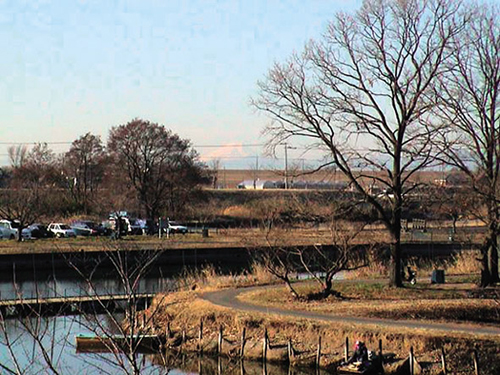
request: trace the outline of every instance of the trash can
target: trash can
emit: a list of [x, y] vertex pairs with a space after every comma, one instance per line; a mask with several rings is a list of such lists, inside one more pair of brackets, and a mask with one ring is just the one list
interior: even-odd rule
[[445, 283], [445, 274], [444, 270], [434, 270], [432, 271], [431, 282], [433, 284], [441, 284]]
[[209, 233], [208, 228], [203, 228], [202, 231], [202, 236], [203, 238], [207, 238], [209, 237]]

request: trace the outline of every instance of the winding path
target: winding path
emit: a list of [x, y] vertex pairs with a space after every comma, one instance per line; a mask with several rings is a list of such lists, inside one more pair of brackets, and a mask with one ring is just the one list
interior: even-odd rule
[[239, 300], [238, 296], [243, 293], [254, 291], [259, 289], [266, 288], [266, 286], [234, 289], [228, 289], [201, 294], [202, 298], [216, 305], [247, 312], [254, 312], [262, 314], [268, 314], [292, 317], [299, 319], [310, 319], [333, 323], [337, 323], [368, 326], [380, 329], [388, 328], [395, 329], [416, 329], [445, 335], [450, 334], [482, 336], [489, 338], [500, 338], [500, 327], [496, 326], [459, 323], [443, 323], [424, 321], [398, 320], [392, 320], [376, 318], [330, 315], [300, 310], [291, 310], [252, 304]]

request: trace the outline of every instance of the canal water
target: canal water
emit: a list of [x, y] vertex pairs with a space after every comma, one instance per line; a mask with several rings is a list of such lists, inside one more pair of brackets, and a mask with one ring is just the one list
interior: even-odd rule
[[[123, 355], [106, 353], [77, 353], [76, 348], [75, 336], [84, 333], [94, 333], [95, 329], [92, 320], [87, 320], [81, 316], [71, 317], [55, 317], [39, 319], [7, 319], [1, 323], [0, 334], [0, 374], [8, 374], [9, 370], [27, 375], [35, 375], [55, 373], [50, 370], [51, 365], [58, 374], [72, 374], [76, 375], [93, 374], [126, 374], [132, 372], [124, 359]], [[202, 374], [225, 374], [229, 375], [258, 374], [294, 375], [319, 374], [313, 370], [301, 369], [292, 370], [285, 367], [269, 364], [264, 367], [261, 362], [241, 362], [237, 360], [222, 359], [218, 360], [206, 357], [200, 358], [194, 355], [190, 358], [183, 356], [171, 356], [167, 361], [163, 360], [157, 355], [139, 354], [137, 360], [139, 364], [141, 374], [162, 374], [179, 375]], [[113, 332], [113, 323], [103, 315], [96, 317], [109, 331]]]
[[[107, 332], [118, 332], [111, 319], [105, 315], [90, 316], [76, 315], [37, 318], [16, 318], [0, 319], [0, 374], [16, 373], [37, 375], [54, 373], [79, 375], [94, 374], [120, 374], [132, 372], [122, 354], [104, 353], [77, 353], [75, 337], [80, 334], [91, 334], [103, 329]], [[10, 282], [0, 282], [0, 300], [39, 298], [120, 294], [125, 294], [123, 284], [115, 277], [93, 279], [91, 283], [75, 279], [56, 279], [52, 277], [45, 280], [33, 280], [17, 277]], [[164, 357], [147, 354], [138, 354], [137, 362], [140, 364], [141, 374], [168, 374], [175, 375], [198, 374], [271, 374], [283, 375], [316, 373], [315, 371], [301, 370], [291, 371], [287, 368], [270, 365], [263, 368], [261, 363], [246, 362], [242, 365], [239, 361], [222, 359], [218, 361], [208, 358], [179, 358], [166, 362]], [[151, 293], [175, 290], [176, 286], [175, 279], [168, 277], [144, 277], [135, 286], [135, 293]], [[124, 316], [116, 315], [116, 320], [121, 321]]]

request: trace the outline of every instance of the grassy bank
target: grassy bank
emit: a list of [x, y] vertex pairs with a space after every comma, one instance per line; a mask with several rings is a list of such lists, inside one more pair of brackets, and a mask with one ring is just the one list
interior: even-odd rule
[[[498, 374], [500, 370], [500, 339], [473, 334], [463, 334], [413, 329], [380, 327], [375, 324], [333, 323], [253, 312], [249, 313], [216, 306], [201, 298], [202, 292], [236, 285], [241, 286], [264, 282], [273, 282], [263, 269], [257, 267], [252, 274], [218, 277], [213, 267], [197, 274], [185, 275], [185, 287], [192, 290], [158, 296], [152, 309], [159, 305], [160, 314], [155, 319], [153, 330], [158, 333], [164, 332], [169, 324], [172, 332], [170, 343], [178, 348], [183, 331], [187, 339], [183, 344], [183, 349], [196, 353], [199, 343], [199, 325], [203, 321], [203, 339], [201, 343], [205, 353], [216, 354], [219, 330], [222, 326], [224, 336], [223, 347], [224, 356], [236, 357], [240, 349], [242, 332], [245, 327], [247, 340], [244, 358], [258, 360], [262, 357], [262, 340], [266, 329], [270, 338], [271, 348], [268, 353], [270, 362], [287, 362], [287, 344], [290, 339], [296, 354], [292, 359], [293, 365], [299, 367], [313, 366], [319, 337], [323, 338], [321, 364], [323, 368], [331, 370], [342, 360], [345, 338], [365, 341], [369, 349], [376, 350], [380, 339], [383, 343], [384, 352], [393, 352], [398, 360], [406, 358], [412, 346], [427, 375], [441, 372], [441, 349], [445, 350], [448, 360], [448, 372], [455, 374], [473, 374], [472, 350], [477, 347], [480, 356], [481, 374]], [[460, 322], [467, 324], [488, 323], [498, 326], [500, 307], [497, 296], [498, 290], [479, 291], [467, 278], [456, 276], [453, 283], [433, 286], [421, 283], [414, 287], [399, 289], [387, 288], [381, 281], [346, 281], [335, 285], [345, 299], [331, 297], [320, 300], [307, 297], [314, 295], [317, 290], [310, 282], [297, 287], [303, 297], [299, 300], [292, 299], [281, 285], [274, 285], [259, 291], [243, 293], [240, 298], [251, 303], [296, 310], [312, 311], [341, 316], [362, 316], [419, 321]], [[387, 374], [396, 366], [387, 364]], [[453, 267], [462, 268], [456, 262]]]
[[[322, 336], [322, 349], [321, 366], [327, 369], [333, 369], [342, 360], [345, 337], [350, 337], [351, 341], [356, 340], [364, 340], [370, 349], [377, 349], [379, 338], [383, 343], [385, 352], [393, 352], [398, 359], [405, 359], [411, 347], [413, 347], [418, 360], [425, 365], [426, 374], [438, 374], [440, 370], [440, 359], [441, 347], [447, 352], [449, 372], [457, 374], [473, 374], [473, 365], [471, 359], [472, 350], [478, 347], [483, 365], [481, 374], [497, 374], [500, 369], [500, 356], [497, 349], [500, 342], [479, 337], [463, 337], [429, 334], [424, 331], [379, 329], [375, 326], [366, 327], [349, 324], [330, 324], [322, 322], [276, 316], [239, 312], [217, 307], [199, 298], [195, 292], [185, 292], [167, 296], [159, 303], [163, 304], [162, 317], [156, 321], [156, 331], [163, 332], [169, 321], [172, 331], [171, 343], [175, 344], [184, 330], [187, 340], [183, 345], [184, 350], [197, 352], [199, 324], [203, 321], [203, 335], [202, 346], [206, 354], [216, 354], [219, 328], [223, 328], [224, 335], [223, 354], [232, 357], [237, 356], [241, 342], [240, 337], [244, 327], [248, 339], [244, 358], [258, 360], [262, 357], [262, 339], [266, 329], [270, 338], [271, 348], [268, 354], [270, 362], [287, 362], [287, 342], [291, 339], [296, 355], [293, 359], [293, 365], [299, 367], [313, 366], [318, 341], [318, 337]], [[386, 367], [390, 374], [390, 365]]]

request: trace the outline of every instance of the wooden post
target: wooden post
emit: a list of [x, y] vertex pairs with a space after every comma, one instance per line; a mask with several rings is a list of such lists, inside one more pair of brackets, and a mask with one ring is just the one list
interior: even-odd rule
[[290, 364], [292, 361], [293, 355], [293, 351], [292, 342], [290, 338], [289, 338], [287, 346], [288, 358]]
[[264, 364], [267, 362], [267, 357], [268, 339], [268, 332], [266, 327], [264, 334], [263, 343], [263, 352], [262, 356]]
[[479, 369], [479, 362], [477, 349], [474, 349], [473, 354], [474, 367], [475, 371], [475, 375], [479, 375], [480, 374]]
[[240, 356], [242, 358], [244, 358], [244, 352], [246, 341], [246, 327], [243, 327], [241, 339], [241, 343]]
[[204, 320], [200, 319], [199, 333], [198, 342], [198, 349], [201, 355], [203, 352], [203, 348], [202, 344], [203, 336], [203, 321]]
[[384, 365], [383, 356], [382, 339], [379, 339], [379, 350], [378, 354], [379, 358], [379, 368], [382, 374], [383, 372], [384, 374], [384, 370], [383, 363]]
[[217, 359], [217, 375], [221, 375], [223, 374], [222, 359], [220, 356]]
[[442, 374], [445, 375], [447, 374], [447, 367], [445, 353], [444, 347], [442, 347], [441, 350], [441, 354], [442, 370]]
[[221, 355], [222, 353], [223, 335], [223, 329], [222, 324], [219, 328], [218, 345], [218, 355]]
[[320, 366], [321, 356], [321, 351], [322, 347], [321, 336], [319, 336], [318, 340], [318, 344], [316, 358], [316, 366], [319, 371]]
[[410, 347], [409, 364], [410, 375], [414, 375], [414, 354], [413, 347]]
[[246, 372], [244, 366], [244, 362], [243, 358], [241, 358], [240, 363], [240, 375], [246, 375]]
[[182, 334], [182, 336], [181, 343], [185, 343], [186, 341], [186, 333], [185, 329], [183, 329]]
[[348, 337], [346, 337], [345, 344], [344, 356], [344, 360], [346, 363], [349, 359], [349, 341]]

